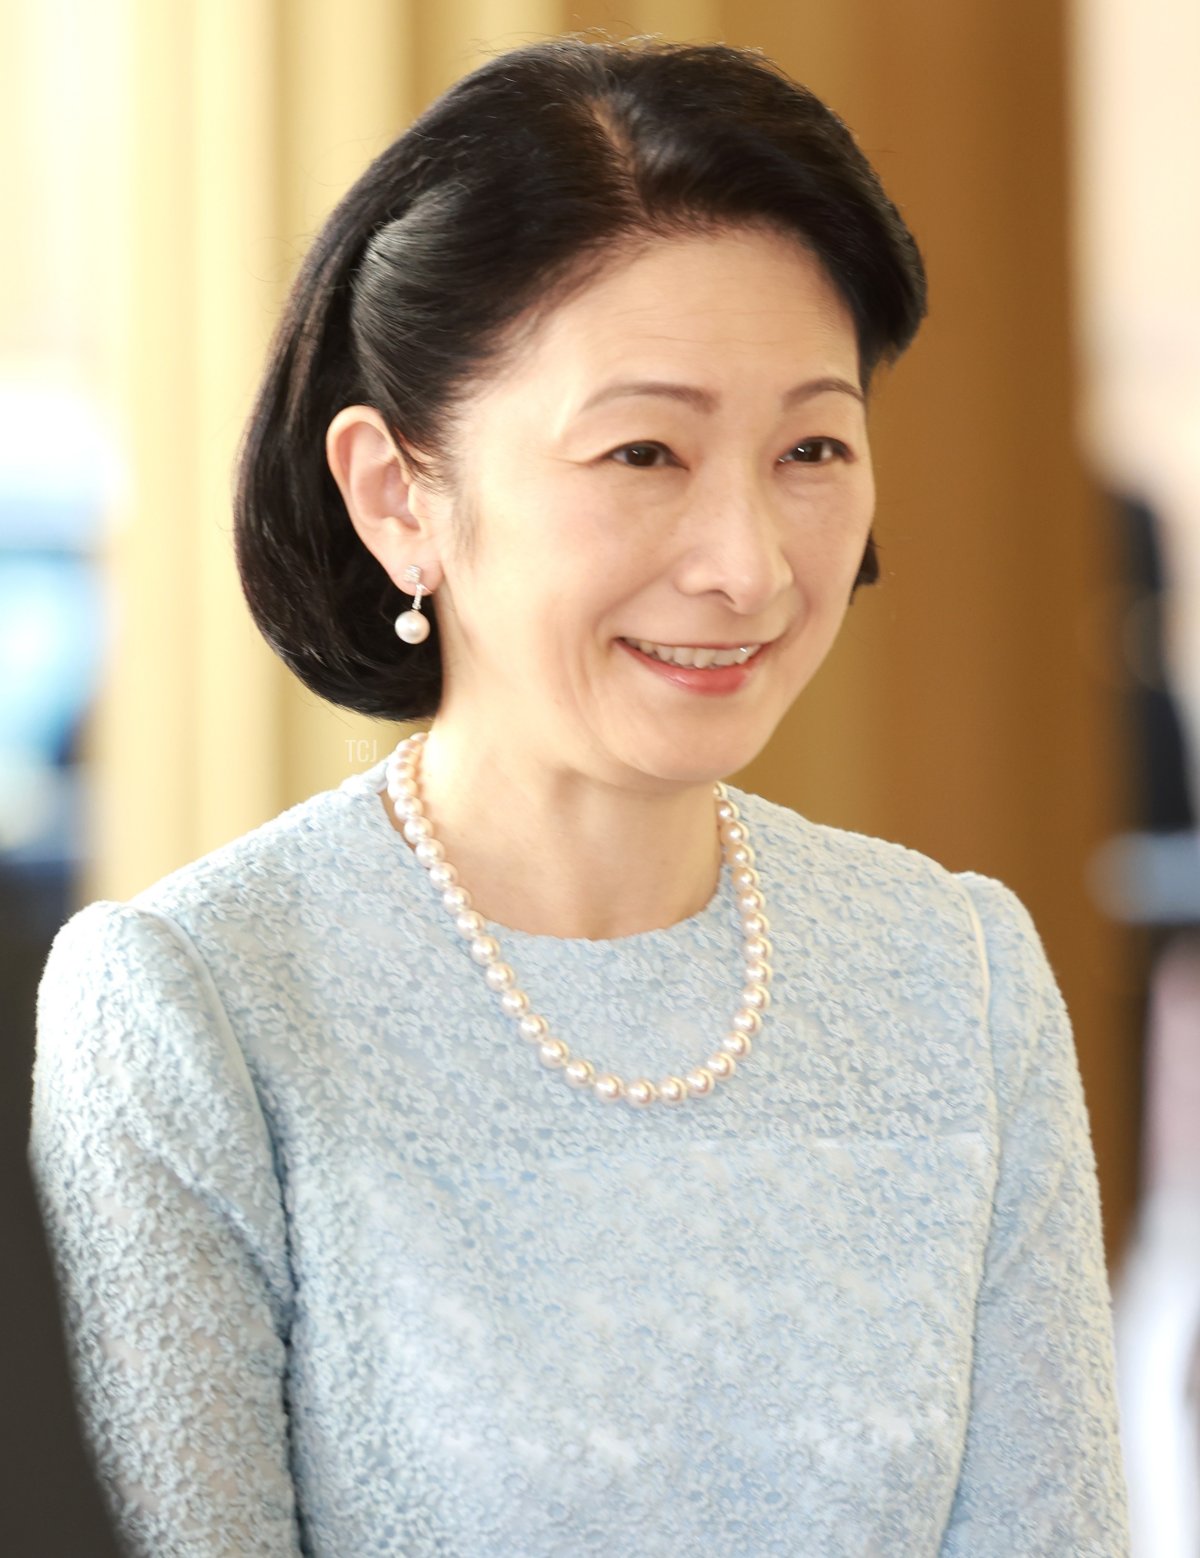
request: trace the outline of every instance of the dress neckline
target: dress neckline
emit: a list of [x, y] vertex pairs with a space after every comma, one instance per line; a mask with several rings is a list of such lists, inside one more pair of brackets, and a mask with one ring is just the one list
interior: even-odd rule
[[[563, 937], [526, 931], [488, 920], [487, 924], [506, 947], [523, 948], [528, 952], [557, 949], [639, 955], [675, 951], [700, 941], [725, 918], [738, 919], [728, 863], [722, 858], [720, 874], [713, 894], [703, 908], [670, 926], [606, 938]], [[373, 833], [383, 833], [387, 860], [397, 857], [413, 891], [421, 890], [440, 915], [446, 914], [426, 874], [406, 840], [394, 826], [384, 800], [387, 758], [345, 782], [354, 784], [367, 811]], [[733, 786], [726, 787], [740, 806], [744, 798]]]

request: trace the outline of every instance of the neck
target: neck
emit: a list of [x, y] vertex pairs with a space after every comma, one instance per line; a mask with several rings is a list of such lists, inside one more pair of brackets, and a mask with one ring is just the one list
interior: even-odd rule
[[[565, 938], [611, 939], [669, 926], [700, 912], [713, 896], [719, 880], [721, 853], [711, 783], [636, 790], [547, 765], [511, 742], [494, 750], [476, 739], [461, 742], [451, 728], [435, 723], [422, 750], [419, 779], [425, 813], [480, 915], [500, 927]], [[395, 825], [386, 792], [382, 798]]]

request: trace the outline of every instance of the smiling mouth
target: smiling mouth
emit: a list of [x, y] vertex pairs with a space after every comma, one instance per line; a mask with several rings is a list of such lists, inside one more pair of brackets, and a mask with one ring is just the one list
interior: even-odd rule
[[758, 654], [762, 648], [763, 644], [752, 644], [733, 647], [697, 646], [675, 646], [628, 638], [623, 641], [643, 653], [664, 663], [689, 668], [705, 668], [744, 665]]

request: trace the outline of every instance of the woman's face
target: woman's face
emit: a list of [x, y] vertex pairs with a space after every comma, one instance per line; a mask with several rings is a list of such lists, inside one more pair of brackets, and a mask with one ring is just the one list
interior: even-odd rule
[[[874, 487], [851, 315], [817, 261], [795, 243], [772, 234], [744, 231], [724, 236], [658, 242], [551, 315], [512, 371], [481, 393], [466, 412], [459, 450], [476, 531], [468, 556], [444, 546], [436, 598], [444, 658], [444, 700], [437, 717], [541, 764], [647, 790], [706, 781], [734, 772], [755, 757], [826, 656], [842, 623], [873, 515]], [[743, 667], [730, 671], [668, 667], [634, 647], [639, 643], [678, 649], [761, 646]]]

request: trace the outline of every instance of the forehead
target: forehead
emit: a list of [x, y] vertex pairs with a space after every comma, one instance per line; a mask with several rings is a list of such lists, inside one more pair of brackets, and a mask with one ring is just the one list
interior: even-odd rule
[[588, 379], [619, 369], [675, 366], [755, 372], [771, 360], [832, 372], [855, 368], [857, 344], [851, 311], [818, 258], [798, 240], [771, 232], [739, 230], [731, 233], [652, 241], [630, 254], [617, 255], [597, 276], [543, 316], [526, 332], [505, 376], [510, 388], [524, 390], [545, 378]]

